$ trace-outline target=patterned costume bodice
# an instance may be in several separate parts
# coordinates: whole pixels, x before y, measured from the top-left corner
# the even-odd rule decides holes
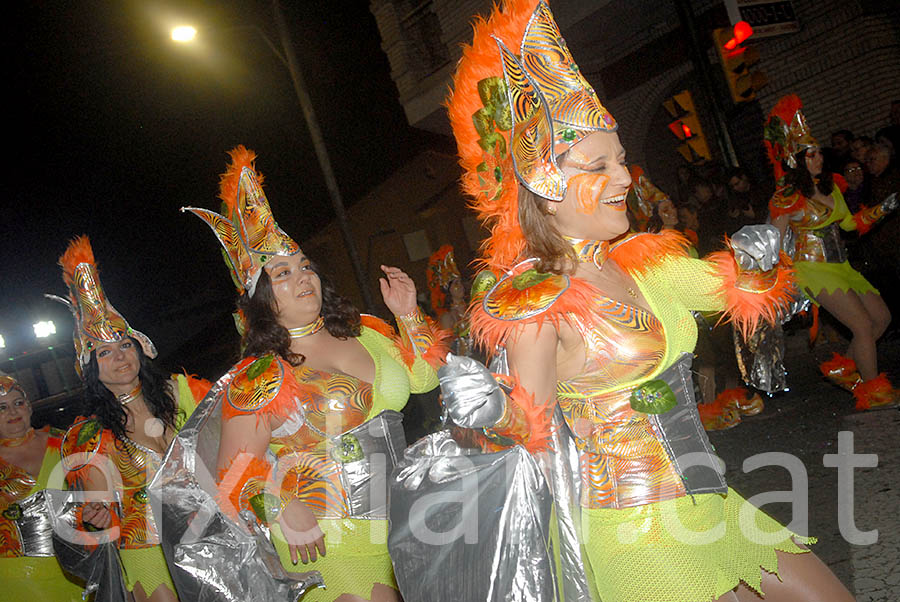
[[[47,480],[49,473],[59,460],[60,432],[51,432],[40,470],[40,474],[36,477],[20,467],[9,462],[0,457],[0,558],[20,557],[25,554],[16,521],[22,513],[18,503],[37,491],[47,487]]]
[[[583,369],[576,377],[557,383],[557,399],[569,426],[575,436],[580,455],[582,490],[581,505],[587,508],[628,507],[684,495],[684,488],[647,415],[633,410],[630,404],[631,387],[621,388],[625,384],[649,377],[659,366],[665,351],[665,337],[661,322],[651,314],[640,308],[601,297],[595,300],[595,310],[601,318],[589,324],[573,315],[570,321],[583,337],[586,357]]]
[[[371,384],[349,375],[319,371],[302,366],[293,368],[293,373],[303,393],[298,402],[298,414],[273,432],[270,447],[281,461],[293,467],[302,485],[296,493],[297,497],[307,504],[319,518],[343,518],[349,516],[349,498],[341,478],[341,465],[343,461],[351,460],[358,451],[350,438],[341,438],[336,445],[331,439],[365,423],[373,407],[373,389]]]
[[[831,195],[835,205],[831,208],[817,199],[804,197],[797,191],[790,188],[779,188],[770,202],[770,212],[774,215],[781,213],[789,213],[788,225],[791,230],[791,235],[786,237],[788,248],[783,249],[796,261],[839,263],[846,261],[847,256],[844,244],[841,238],[840,230],[855,230],[857,226],[838,187],[834,187]]]
[[[162,455],[130,439],[120,441],[94,417],[79,417],[65,434],[61,448],[63,464],[68,473],[66,478],[71,488],[82,488],[82,480],[93,462],[118,479],[115,490],[118,506],[116,514],[120,533],[118,544],[120,548],[144,548],[159,545],[159,539],[149,500],[147,486],[156,474],[162,462]],[[201,396],[209,384],[204,381],[179,375],[172,380],[175,387],[177,404],[175,426],[178,431],[196,407],[195,395]]]

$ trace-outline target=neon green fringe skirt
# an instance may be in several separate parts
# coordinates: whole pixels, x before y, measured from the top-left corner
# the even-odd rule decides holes
[[[304,565],[300,562],[296,565],[292,564],[287,544],[277,522],[271,529],[272,539],[284,568],[290,572],[320,571],[325,583],[325,589],[313,589],[302,597],[302,602],[330,602],[345,594],[352,594],[368,600],[372,598],[372,589],[376,583],[397,589],[387,545],[388,525],[387,520],[319,519],[318,523],[325,535],[326,556]]]
[[[847,262],[835,263],[798,261],[794,263],[795,277],[799,287],[815,296],[819,295],[824,290],[830,294],[838,290],[845,291],[852,290],[860,294],[871,293],[880,294],[878,290]]]
[[[617,602],[698,602],[714,600],[742,583],[760,593],[761,569],[777,575],[778,562],[775,552],[798,553],[809,552],[794,542],[815,543],[815,538],[798,537],[729,488],[729,495],[708,494],[692,496],[626,509],[582,509],[585,548],[601,599]]]
[[[143,548],[120,548],[120,552],[127,591],[133,591],[139,581],[147,596],[151,596],[159,586],[166,585],[172,592],[176,592],[174,584],[170,575],[162,547],[157,545]]]

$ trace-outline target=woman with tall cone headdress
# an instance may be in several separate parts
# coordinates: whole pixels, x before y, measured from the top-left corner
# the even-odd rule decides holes
[[[891,321],[890,312],[879,292],[858,272],[850,266],[839,230],[856,231],[864,235],[880,219],[898,207],[897,192],[870,208],[864,207],[852,215],[842,196],[843,179],[823,170],[824,157],[806,122],[799,96],[792,94],[780,99],[769,115],[765,130],[765,145],[775,173],[777,188],[769,204],[771,218],[789,244],[786,250],[794,260],[798,287],[818,305],[823,307],[852,332],[853,337],[845,355],[836,354],[821,365],[822,372],[832,382],[854,394],[857,410],[882,409],[900,405],[900,391],[893,388],[884,373],[878,374],[876,343]]]
[[[615,121],[577,68],[545,1],[509,0],[486,21],[476,22],[473,45],[464,49],[447,106],[465,172],[463,184],[492,233],[483,247],[485,293],[473,300],[472,328],[476,338],[488,348],[506,348],[512,391],[499,387],[485,368],[466,358],[450,357],[439,375],[447,411],[457,425],[481,431],[485,449],[515,441],[525,445],[550,467],[563,437],[573,437],[577,451],[574,500],[557,498],[560,599],[616,602],[690,602],[718,600],[835,600],[850,600],[850,596],[824,564],[800,544],[810,540],[790,532],[727,487],[699,419],[690,384],[690,362],[698,330],[689,310],[721,311],[746,334],[761,320],[773,320],[790,299],[791,269],[779,256],[778,232],[770,225],[744,227],[731,238],[729,248],[700,261],[686,255],[687,241],[677,232],[629,234],[625,200],[631,181]],[[570,528],[561,522],[571,509]],[[574,543],[565,540],[571,532],[579,535]]]
[[[44,503],[44,488],[62,488],[61,478],[59,483],[52,483],[53,470],[60,462],[60,445],[62,432],[47,426],[38,430],[33,428],[31,422],[32,408],[24,389],[13,377],[0,373],[0,580],[3,584],[4,595],[11,600],[48,600],[71,602],[80,601],[83,587],[62,571],[54,556],[50,530],[41,528],[49,523],[48,511]]]
[[[82,524],[93,530],[114,530],[126,586],[136,601],[164,602],[178,600],[159,540],[156,522],[151,510],[148,488],[174,436],[209,388],[209,382],[181,374],[168,376],[160,372],[151,361],[157,356],[156,348],[146,335],[132,328],[108,300],[103,289],[89,238],[82,236],[73,240],[59,260],[69,292],[67,299],[54,298],[68,305],[75,318],[74,339],[77,369],[86,386],[83,413],[66,432],[62,444],[62,461],[70,487],[87,491],[112,492],[115,501],[89,501],[80,511]]]
[[[321,269],[305,255],[299,246],[277,225],[255,169],[255,154],[241,146],[230,152],[232,160],[219,185],[224,214],[189,207],[210,226],[221,244],[240,295],[238,302],[243,359],[216,384],[222,387],[222,427],[218,458],[220,508],[234,516],[244,510],[269,527],[284,568],[291,573],[313,569],[321,573],[325,589],[308,592],[302,600],[399,600],[387,547],[386,478],[405,444],[400,413],[411,393],[425,392],[438,386],[434,365],[446,352],[440,341],[445,336],[419,313],[413,281],[398,268],[382,266],[381,290],[385,303],[397,319],[399,334],[377,317],[362,315],[330,286]]]

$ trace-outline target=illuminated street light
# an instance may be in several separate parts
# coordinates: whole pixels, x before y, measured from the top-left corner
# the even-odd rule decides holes
[[[172,29],[171,34],[172,40],[183,43],[192,41],[195,37],[198,31],[193,26],[185,25],[179,26]]]
[[[342,196],[335,177],[319,123],[295,55],[285,19],[278,0],[273,0],[273,10],[281,48],[279,49],[263,30],[253,25],[246,26],[256,31],[288,71],[307,126],[326,186],[353,270],[365,306],[370,313],[375,313],[375,306],[367,278],[364,272],[348,222]],[[188,42],[193,40],[197,30],[186,25],[192,32],[192,36],[177,41]],[[177,39],[173,30],[173,39]]]
[[[56,333],[56,329],[55,325],[53,321],[41,321],[34,324],[33,327],[35,334],[36,338],[45,338],[51,335]]]
[[[0,349],[5,348],[6,346],[4,337],[1,334],[0,336]]]

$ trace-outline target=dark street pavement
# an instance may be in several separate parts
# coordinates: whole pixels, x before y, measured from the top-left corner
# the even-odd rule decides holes
[[[831,385],[821,377],[817,363],[830,357],[833,351],[843,351],[845,343],[835,342],[809,347],[806,330],[788,334],[786,359],[790,391],[766,399],[766,408],[760,415],[743,419],[742,423],[729,430],[710,433],[710,438],[725,463],[729,485],[748,498],[767,492],[792,490],[791,473],[781,466],[763,466],[749,472],[743,472],[743,463],[749,457],[766,452],[780,452],[793,455],[801,460],[808,477],[809,522],[807,530],[795,529],[819,539],[813,549],[860,600],[867,602],[900,600],[900,454],[897,449],[900,415],[898,409],[854,413],[852,395]],[[837,453],[839,435],[841,431],[852,433],[855,454],[877,454],[877,467],[853,469],[853,523],[859,532],[877,531],[877,541],[866,545],[852,545],[840,532],[838,517],[838,498],[842,492],[849,500],[847,478],[838,488],[838,468],[823,465],[825,455]],[[885,371],[895,384],[900,383],[900,336],[894,331],[879,344],[879,369]],[[791,503],[776,502],[762,505],[764,510],[785,524],[794,519]],[[799,477],[792,486],[799,492],[803,491]],[[849,503],[843,502],[842,513],[849,517]]]

